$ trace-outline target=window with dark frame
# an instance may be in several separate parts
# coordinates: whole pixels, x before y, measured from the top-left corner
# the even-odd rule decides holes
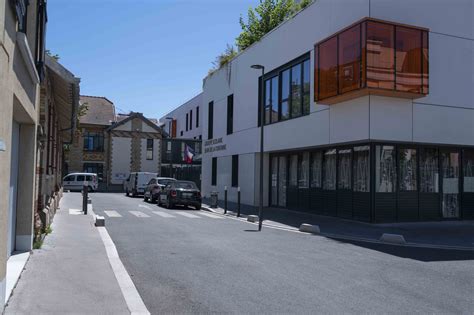
[[[189,115],[189,130],[192,130],[193,122],[192,124],[193,120],[193,113],[191,108]]]
[[[212,160],[212,169],[211,180],[211,184],[212,186],[216,186],[217,184],[217,157],[213,157]]]
[[[199,126],[199,106],[197,106],[196,109],[196,128],[200,127]]]
[[[146,148],[146,159],[149,160],[153,160],[153,154],[154,140],[152,139],[147,139]]]
[[[227,97],[227,135],[232,134],[233,132],[233,119],[234,113],[233,115],[234,110],[233,101],[233,94],[232,94]]]
[[[209,101],[208,112],[208,139],[212,139],[213,137],[213,125],[214,109],[213,111],[214,104],[212,100],[210,103]]]
[[[185,127],[187,132],[188,130],[188,122],[189,116],[188,118],[188,113],[186,113],[186,126]]]
[[[292,118],[296,118],[310,113],[310,61],[309,56],[307,54],[284,66],[265,75],[264,82],[264,120],[265,124],[269,124],[286,120]],[[258,125],[260,126],[261,116],[259,109],[258,116]],[[262,92],[259,84],[259,96]]]
[[[231,181],[232,183],[232,187],[238,187],[239,181],[238,177],[239,173],[239,155],[232,155],[232,177]]]
[[[102,132],[93,132],[86,131],[83,135],[83,150],[86,151],[103,152],[104,150],[104,136]]]

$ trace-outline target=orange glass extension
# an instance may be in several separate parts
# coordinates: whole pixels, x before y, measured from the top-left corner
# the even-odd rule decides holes
[[[429,87],[428,44],[428,29],[404,25],[368,18],[366,18],[358,22],[315,45],[314,95],[317,102],[323,104],[332,104],[369,94],[407,98],[418,98],[427,95]]]

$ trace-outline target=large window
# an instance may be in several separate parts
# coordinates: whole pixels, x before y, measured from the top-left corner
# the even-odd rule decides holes
[[[227,97],[227,135],[228,135],[233,133],[233,127],[234,107],[234,103],[233,94]]]
[[[338,159],[338,189],[351,189],[352,185],[352,168],[351,164],[352,158],[352,149],[343,149],[338,151],[339,156]]]
[[[104,165],[101,163],[84,163],[83,166],[83,171],[86,173],[93,173],[97,174],[98,180],[100,182],[102,182],[104,179],[103,171]]]
[[[439,169],[438,150],[434,148],[425,148],[421,149],[419,170],[420,174],[420,191],[424,193],[435,193],[439,192]]]
[[[376,186],[375,191],[377,192],[392,193],[396,191],[396,161],[395,146],[387,145],[377,145],[375,153],[375,184]]]
[[[290,156],[289,175],[289,186],[292,187],[297,187],[298,185],[298,155],[296,154]]]
[[[314,188],[321,188],[322,182],[322,153],[323,152],[319,151],[317,152],[313,152],[311,155],[311,187]]]
[[[196,107],[196,128],[200,127],[199,126],[199,107],[200,106]]]
[[[189,117],[189,130],[192,130],[193,126],[193,114],[192,110],[190,110]]]
[[[403,192],[404,191],[417,191],[417,153],[416,149],[399,148],[399,190]]]
[[[366,145],[367,146],[362,146],[354,147],[353,172],[354,179],[353,184],[353,190],[356,192],[370,192],[370,146]]]
[[[377,21],[368,18],[351,27],[315,45],[315,78],[314,82],[315,100],[322,103],[330,104],[367,94],[371,94],[391,95],[397,97],[416,98],[428,94],[428,30],[419,28],[398,25],[389,22]],[[361,89],[360,93],[337,97],[349,92]]]
[[[186,115],[186,124],[185,128],[186,126],[186,131],[188,131],[188,123],[189,117],[187,112]]]
[[[100,152],[104,151],[104,137],[102,132],[93,132],[85,131],[83,135],[83,150],[86,151],[91,151]]]
[[[265,124],[268,124],[310,114],[310,63],[309,56],[306,55],[299,58],[295,61],[279,69],[272,71],[265,76],[264,87],[264,118]]]
[[[463,184],[464,192],[474,192],[474,150],[466,150],[464,151],[463,162],[463,170],[464,180]]]
[[[213,111],[214,105],[213,101],[211,101],[210,103],[209,101],[208,112],[208,139],[212,139],[213,137],[213,123],[214,109]]]
[[[299,168],[298,187],[301,188],[309,188],[309,168],[310,156],[309,152],[304,152],[301,157],[299,163],[299,165],[298,170]]]
[[[323,173],[323,189],[328,190],[335,190],[336,188],[336,149],[330,149],[332,150],[327,150],[324,152]]]

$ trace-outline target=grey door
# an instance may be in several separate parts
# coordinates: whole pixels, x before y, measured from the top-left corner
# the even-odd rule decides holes
[[[441,182],[442,186],[442,214],[443,218],[452,219],[459,218],[459,210],[460,206],[459,193],[459,183],[460,159],[459,152],[448,150],[441,150],[442,180]]]
[[[9,196],[8,228],[7,256],[8,258],[15,249],[16,233],[16,215],[18,187],[19,149],[19,136],[20,126],[17,122],[13,121],[12,126],[11,151],[11,164],[10,173]]]

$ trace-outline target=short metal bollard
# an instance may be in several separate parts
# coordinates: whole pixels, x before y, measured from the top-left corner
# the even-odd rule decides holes
[[[224,214],[227,214],[228,205],[227,202],[227,194],[228,196],[227,186],[225,186],[224,195]]]
[[[240,210],[241,202],[241,194],[240,185],[238,188],[237,204],[238,202],[237,207],[237,217],[240,217],[240,212],[241,208]]]
[[[213,208],[217,208],[218,206],[218,192],[214,191],[210,193],[210,207]]]
[[[83,197],[82,209],[85,215],[87,215],[88,201],[88,185],[84,184],[83,187],[82,193]]]

